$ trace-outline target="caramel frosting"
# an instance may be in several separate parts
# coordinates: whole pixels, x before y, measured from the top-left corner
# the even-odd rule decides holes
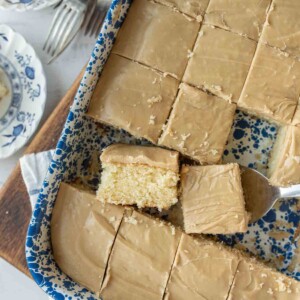
[[[155,0],[155,2],[158,2],[171,7],[181,12],[191,16],[199,20],[201,16],[203,16],[204,13],[208,5],[209,1],[210,0],[190,0],[186,1],[178,0]]]
[[[159,140],[159,144],[176,150],[198,161],[203,164],[210,164],[220,162],[228,136],[233,122],[236,105],[201,91],[185,84],[182,84],[167,125],[164,129],[163,133]]]
[[[256,42],[231,32],[221,29],[212,27],[208,25],[203,25],[200,32],[193,52],[190,59],[185,73],[183,79],[184,82],[197,86],[214,94],[230,102],[237,102],[240,95],[248,73],[251,63],[253,59],[257,44]]]
[[[228,300],[247,300],[251,299],[260,300],[272,299],[281,300],[296,300],[300,299],[300,283],[281,274],[259,263],[253,259],[245,258],[239,263],[238,267]]]
[[[211,0],[207,9],[204,22],[212,25],[217,26],[244,36],[246,36],[257,41],[258,41],[264,24],[267,16],[267,12],[271,2],[271,0],[233,0]]]
[[[125,130],[137,137],[143,137],[155,143],[156,143],[161,132],[163,126],[167,119],[173,103],[175,99],[179,83],[177,80],[145,67],[128,59],[111,54],[97,85],[91,100],[90,106],[87,114],[96,120]]]
[[[299,21],[300,17],[300,1],[296,0],[273,0],[272,6],[269,13],[267,23],[263,31],[261,41],[265,43],[294,55],[300,57],[300,25]]]
[[[185,69],[188,59],[188,51],[192,49],[200,27],[200,23],[168,7],[145,0],[133,1],[128,14],[118,34],[115,45],[112,52],[137,61],[147,65],[164,73],[173,74],[176,78],[181,79]]]
[[[229,234],[239,232],[245,232],[247,229],[248,219],[248,215],[246,211],[241,182],[240,172],[238,164],[229,164],[225,165],[201,166],[183,166],[181,173],[181,192],[182,190],[181,200],[183,212],[185,232],[190,233]]]
[[[273,151],[271,164],[273,164],[272,168],[270,168],[270,181],[272,185],[279,186],[288,186],[300,183],[300,127],[292,126],[287,126],[284,128],[282,128],[278,135],[278,140],[276,143]]]
[[[183,299],[226,299],[235,275],[239,260],[239,258],[235,253],[216,243],[203,239],[197,239],[184,234],[181,239],[175,261],[166,290],[166,295],[164,299],[176,300]]]
[[[277,49],[261,44],[258,47],[255,57],[238,104],[239,107],[257,115],[266,117],[272,120],[275,120],[281,123],[290,123],[296,109],[300,92],[300,62]]]
[[[181,235],[181,232],[173,227],[167,225],[161,221],[152,219],[134,211],[131,215],[125,216],[120,228],[108,265],[107,274],[102,287],[101,296],[105,299],[117,300],[142,299],[152,300],[162,299],[169,276]]]
[[[56,200],[51,222],[51,238],[54,257],[61,270],[77,282],[94,292],[98,293],[103,279],[107,262],[115,237],[117,231],[123,216],[123,208],[118,206],[108,205],[104,205],[96,199],[95,195],[82,189],[68,184],[62,183]]]
[[[175,172],[179,172],[179,153],[175,151],[168,150],[157,147],[144,146],[140,146],[124,144],[114,144],[104,149],[102,153],[100,158],[102,162],[106,163],[125,164],[140,164],[158,168],[167,169]]]

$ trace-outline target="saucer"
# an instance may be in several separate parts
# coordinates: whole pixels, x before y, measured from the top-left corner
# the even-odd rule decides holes
[[[5,158],[10,156],[26,144],[37,128],[43,114],[46,100],[46,82],[42,65],[34,50],[25,40],[22,36],[14,31],[9,27],[5,25],[0,25],[0,81],[6,87],[7,91],[6,95],[0,99],[0,158]]]
[[[34,10],[39,10],[56,4],[61,0],[0,0],[0,9],[11,10],[21,11]]]

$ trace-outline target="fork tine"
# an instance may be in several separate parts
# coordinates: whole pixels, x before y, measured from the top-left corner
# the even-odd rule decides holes
[[[73,29],[76,24],[77,20],[79,20],[79,16],[78,12],[74,11],[73,10],[73,14],[71,14],[71,16],[68,21],[67,27],[64,31],[62,36],[61,36],[59,44],[57,46],[56,51],[51,55],[54,56],[60,51],[60,50],[68,41],[70,36]]]
[[[84,33],[84,35],[90,35],[91,30],[92,28],[92,24],[93,24],[95,19],[97,15],[97,8],[96,5],[92,13],[88,23],[86,27],[86,29]]]
[[[80,28],[83,21],[83,18],[80,23],[80,17],[79,13],[73,21],[73,24],[77,24],[76,30],[71,30],[75,28],[71,28],[74,26],[70,26],[71,31],[68,38],[66,35],[65,42],[61,44],[61,45],[54,54],[52,58],[48,61],[48,64],[50,64],[57,56],[61,54],[64,50],[72,41],[76,35],[76,34]]]
[[[55,40],[52,45],[53,46],[51,50],[51,56],[53,56],[65,32],[69,25],[69,23],[73,16],[76,16],[76,11],[72,10],[72,8],[68,8],[63,16],[61,25],[56,33],[56,37]]]
[[[101,17],[101,12],[98,8],[97,11],[97,12],[92,25],[90,32],[90,36],[93,36],[95,33],[95,31],[98,25],[98,22],[101,20],[99,20]]]
[[[50,27],[50,30],[48,34],[47,38],[43,47],[43,49],[44,51],[47,47],[49,42],[53,35],[54,30],[57,25],[56,25],[58,20],[60,17],[60,16],[64,10],[64,7],[67,5],[63,5],[59,7],[54,17]]]
[[[83,24],[82,23],[82,28],[86,29],[85,30],[84,35],[86,35],[86,31],[88,30],[88,26],[91,19],[91,17],[92,17],[96,7],[96,1],[94,0],[90,0],[89,3]]]

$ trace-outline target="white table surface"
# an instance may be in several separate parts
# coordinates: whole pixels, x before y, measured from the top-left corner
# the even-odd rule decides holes
[[[47,82],[47,100],[44,115],[40,127],[66,92],[77,76],[82,68],[88,60],[96,38],[85,37],[80,33],[64,53],[55,61],[50,65],[46,64],[47,58],[42,49],[54,12],[52,8],[42,11],[21,13],[0,11],[0,22],[8,25],[23,35],[30,44],[34,47],[44,66]],[[11,300],[33,300],[37,299],[39,300],[48,299],[47,297],[32,280],[28,278],[12,267],[0,258],[0,299]],[[0,189],[19,159],[25,149],[21,149],[20,151],[8,159],[0,160]]]

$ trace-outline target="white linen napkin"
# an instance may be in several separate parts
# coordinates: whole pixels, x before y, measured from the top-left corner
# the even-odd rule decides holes
[[[42,152],[35,154],[31,154],[23,156],[20,160],[21,170],[24,181],[30,198],[30,202],[33,209],[37,201],[39,193],[41,188],[48,169],[48,167],[52,159],[54,153],[54,149],[49,151]]]

